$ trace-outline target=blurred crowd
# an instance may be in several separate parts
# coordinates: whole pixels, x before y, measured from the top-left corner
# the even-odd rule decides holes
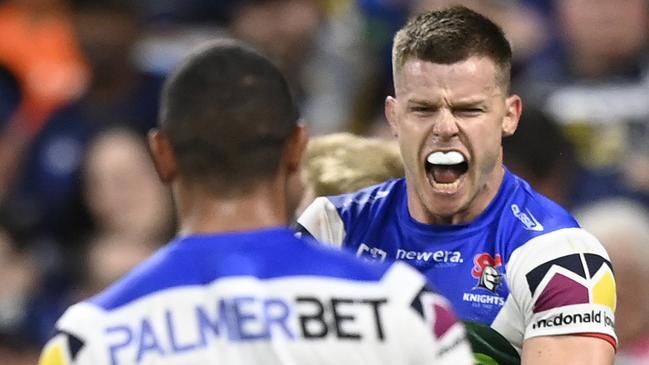
[[[505,163],[511,170],[532,182],[536,189],[601,228],[602,201],[611,203],[609,216],[626,216],[620,206],[633,206],[634,223],[623,230],[637,246],[627,246],[620,234],[594,230],[612,253],[614,265],[634,272],[618,271],[620,306],[619,321],[631,321],[637,325],[620,336],[621,349],[649,352],[649,314],[635,307],[649,308],[649,247],[647,211],[649,207],[649,2],[641,0],[136,0],[0,0],[0,363],[33,363],[59,315],[68,305],[101,290],[174,234],[172,205],[169,194],[157,180],[143,141],[147,131],[156,124],[159,92],[166,74],[196,44],[217,37],[237,37],[263,50],[277,62],[288,77],[312,136],[341,132],[391,139],[383,114],[384,97],[392,92],[390,53],[392,35],[412,14],[437,7],[462,3],[492,18],[504,28],[514,49],[513,90],[524,98],[524,111],[517,135],[505,140]]]

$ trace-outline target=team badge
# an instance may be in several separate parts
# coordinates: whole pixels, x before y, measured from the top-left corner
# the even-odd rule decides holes
[[[471,275],[478,280],[477,286],[488,290],[495,293],[497,288],[499,287],[502,281],[502,274],[497,270],[502,264],[502,257],[498,254],[493,257],[487,253],[483,253],[475,256],[474,259],[474,266],[471,272]]]

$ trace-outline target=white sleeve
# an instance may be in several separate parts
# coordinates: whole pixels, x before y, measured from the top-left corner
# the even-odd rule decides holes
[[[56,327],[57,333],[44,347],[39,360],[38,365],[110,365],[109,358],[103,354],[98,353],[97,349],[104,349],[102,345],[97,341],[101,340],[101,335],[97,332],[101,325],[101,310],[87,303],[80,303],[70,307],[58,321]]]
[[[318,241],[338,247],[341,247],[345,237],[345,229],[344,224],[335,206],[325,197],[318,197],[311,203],[297,220],[298,224],[309,233]]]
[[[525,340],[532,337],[584,333],[603,335],[614,344],[617,340],[614,330],[614,314],[616,303],[616,287],[610,260],[605,250],[596,238],[580,228],[567,228],[533,238],[514,252],[508,262],[507,277],[510,289],[523,320],[521,329]]]

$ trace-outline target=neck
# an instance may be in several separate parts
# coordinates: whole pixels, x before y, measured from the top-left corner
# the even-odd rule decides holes
[[[286,203],[284,199],[284,191],[280,191],[275,184],[268,184],[259,187],[250,192],[240,196],[219,196],[207,193],[203,188],[196,186],[175,186],[175,193],[179,226],[179,236],[252,230],[280,226],[287,226]]]

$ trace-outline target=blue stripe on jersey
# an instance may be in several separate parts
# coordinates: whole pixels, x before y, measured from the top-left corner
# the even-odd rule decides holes
[[[352,255],[305,240],[296,238],[293,231],[286,228],[273,228],[249,232],[191,236],[173,241],[108,289],[95,297],[91,298],[90,302],[107,310],[115,309],[154,292],[175,287],[208,284],[220,278],[240,276],[249,276],[261,279],[268,279],[292,276],[313,276],[327,278],[337,278],[355,281],[379,281],[390,265],[361,262]]]

